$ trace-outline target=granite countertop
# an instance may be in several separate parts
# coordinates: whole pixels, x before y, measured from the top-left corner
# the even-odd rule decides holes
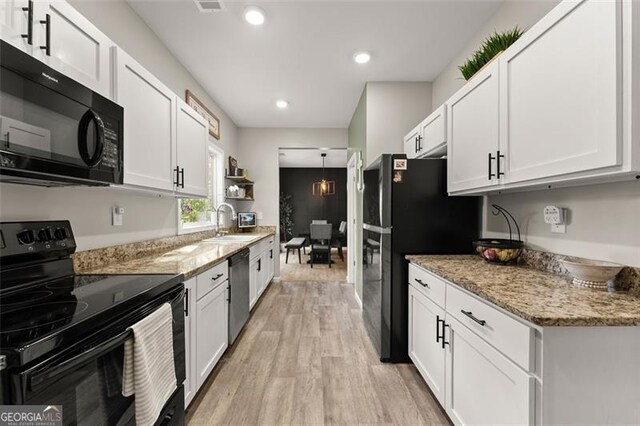
[[[527,267],[489,264],[475,255],[411,255],[406,257],[409,261],[526,320],[539,326],[640,326],[640,298],[627,292],[608,292],[576,287],[572,285],[568,277],[557,275]]]
[[[249,241],[237,242],[215,242],[193,241],[185,245],[162,252],[154,253],[146,256],[112,262],[97,266],[92,266],[79,268],[76,265],[76,272],[83,275],[100,274],[183,274],[184,279],[188,279],[220,263],[229,257],[269,236],[273,236],[274,232],[257,232],[253,234],[255,238]]]

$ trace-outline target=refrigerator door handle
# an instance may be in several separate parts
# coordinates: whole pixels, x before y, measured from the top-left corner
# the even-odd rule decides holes
[[[363,229],[366,230],[380,234],[391,234],[392,232],[392,227],[382,227],[368,224],[364,223],[366,224],[363,224]]]

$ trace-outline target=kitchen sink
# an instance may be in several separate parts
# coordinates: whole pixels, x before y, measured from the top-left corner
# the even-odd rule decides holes
[[[249,236],[251,235],[223,235],[225,236],[215,237],[203,240],[203,242],[210,242],[214,243],[223,242],[246,242],[254,240],[256,237],[255,235]]]

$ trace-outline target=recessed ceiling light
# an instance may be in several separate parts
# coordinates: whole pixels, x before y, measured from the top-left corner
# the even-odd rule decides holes
[[[359,64],[365,64],[369,62],[371,58],[371,56],[369,52],[363,51],[361,52],[357,52],[353,57],[355,62]]]
[[[251,6],[245,9],[244,17],[247,22],[252,25],[257,26],[262,25],[265,21],[265,15],[264,11],[260,8],[256,6]]]
[[[280,109],[284,109],[288,107],[289,103],[285,100],[277,100],[276,102],[276,106]]]

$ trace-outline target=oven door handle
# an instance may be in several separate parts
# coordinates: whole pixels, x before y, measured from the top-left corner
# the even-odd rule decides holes
[[[43,384],[84,364],[99,357],[101,353],[108,352],[123,344],[126,340],[132,337],[132,331],[128,329],[92,348],[64,361],[53,367],[48,367],[40,371],[36,371],[28,373],[27,380],[31,391]]]

